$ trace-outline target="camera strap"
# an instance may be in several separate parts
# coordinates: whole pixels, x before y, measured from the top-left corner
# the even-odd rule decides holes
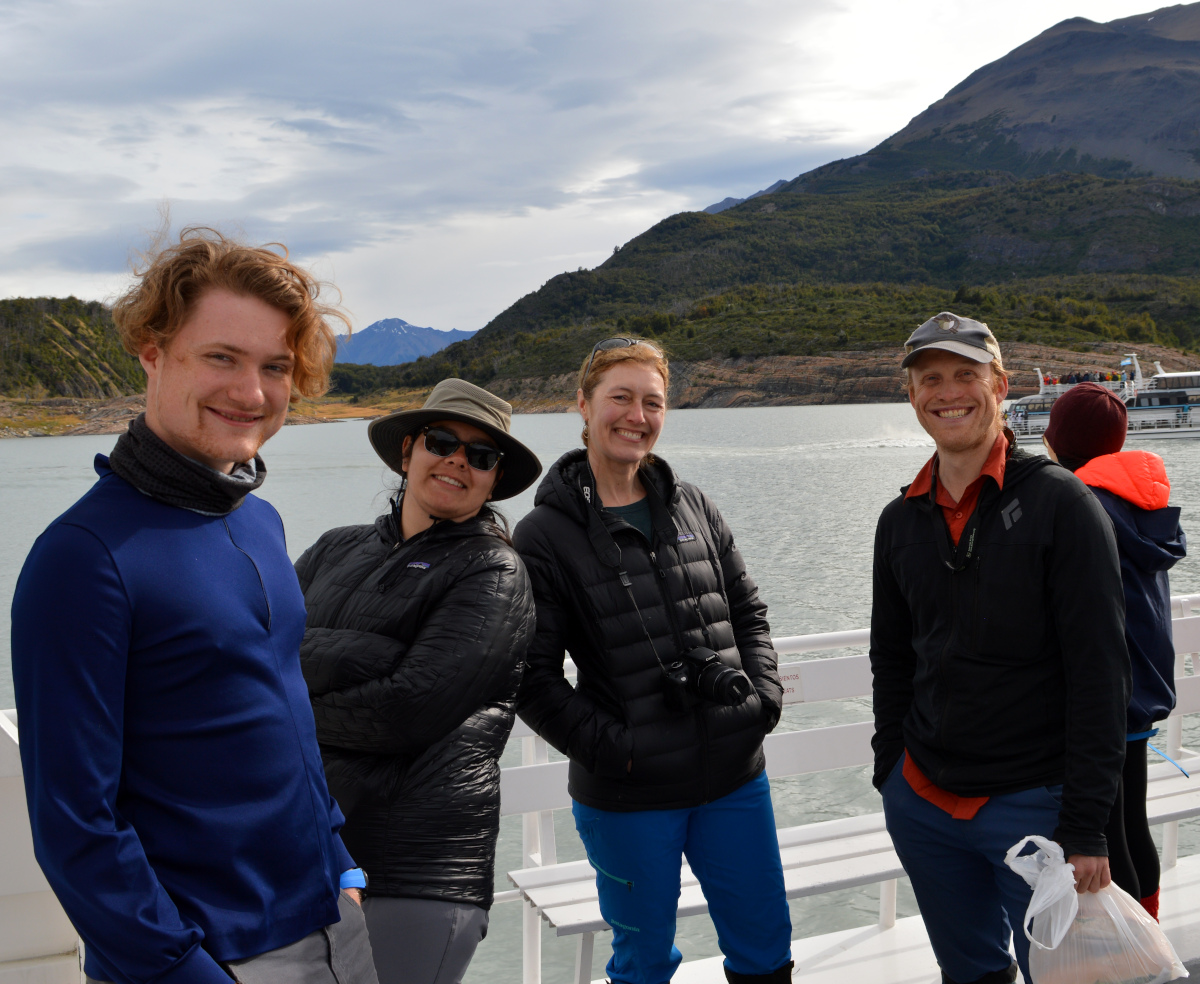
[[[941,507],[936,501],[937,489],[937,471],[931,476],[930,511],[934,529],[934,535],[940,558],[945,566],[953,573],[959,573],[967,569],[974,557],[978,556],[978,536],[983,517],[984,507],[995,499],[994,484],[985,483],[977,499],[975,507],[956,545],[951,540],[948,526]]]
[[[588,535],[600,561],[606,566],[612,568],[628,595],[646,639],[657,662],[665,672],[666,667],[649,632],[632,590],[632,580],[624,568],[622,551],[604,522],[594,477],[589,463],[585,460],[580,477],[580,486],[591,513],[588,520]]]
[[[661,668],[666,672],[666,665],[659,654],[645,622],[632,590],[632,581],[626,571],[621,570],[617,573],[621,583],[625,588],[635,611],[638,617],[639,623],[655,657]]]

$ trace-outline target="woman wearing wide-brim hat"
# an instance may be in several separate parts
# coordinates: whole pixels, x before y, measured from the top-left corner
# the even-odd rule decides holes
[[[535,481],[542,469],[535,455],[511,435],[511,406],[485,390],[457,378],[439,382],[421,409],[401,411],[374,421],[368,431],[372,447],[403,478],[387,512],[371,524],[326,532],[295,564],[309,612],[300,654],[330,789],[346,817],[342,839],[366,874],[365,913],[380,984],[458,984],[486,930],[493,893],[495,847],[499,828],[499,757],[510,733],[525,650],[534,630],[534,604],[528,576],[491,502],[516,495]]]

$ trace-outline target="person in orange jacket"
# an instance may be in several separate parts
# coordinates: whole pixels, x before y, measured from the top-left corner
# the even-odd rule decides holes
[[[1160,865],[1146,815],[1147,743],[1157,732],[1156,723],[1166,718],[1175,706],[1174,663],[1168,571],[1186,552],[1186,537],[1179,524],[1180,508],[1168,506],[1170,486],[1162,458],[1145,450],[1123,450],[1127,427],[1126,405],[1111,391],[1091,382],[1076,386],[1054,402],[1043,440],[1051,457],[1070,470],[1093,491],[1114,524],[1121,566],[1126,609],[1125,635],[1131,663],[1133,688],[1127,716],[1127,751],[1121,784],[1106,831],[1113,880],[1158,918]]]

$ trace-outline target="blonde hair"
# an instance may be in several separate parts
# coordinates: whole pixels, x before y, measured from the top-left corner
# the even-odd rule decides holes
[[[578,376],[578,387],[586,400],[590,400],[605,373],[619,363],[628,362],[651,365],[662,377],[664,388],[664,397],[669,387],[669,366],[665,353],[654,343],[638,338],[635,344],[613,349],[593,350],[581,363]],[[586,424],[581,436],[584,446],[588,447],[588,434]]]
[[[667,358],[661,349],[653,343],[642,339],[637,339],[635,344],[620,348],[600,350],[590,354],[581,362],[578,377],[578,386],[583,392],[585,399],[591,399],[595,389],[603,375],[616,364],[627,361],[651,364],[662,377],[665,388],[669,386],[669,370]]]
[[[134,271],[138,281],[115,304],[112,315],[126,351],[135,356],[149,343],[166,348],[190,316],[204,292],[217,289],[257,299],[286,314],[290,321],[286,342],[294,357],[292,401],[300,395],[315,397],[327,391],[336,349],[336,339],[327,319],[334,318],[350,327],[348,316],[337,307],[318,302],[322,285],[308,272],[289,261],[287,248],[277,242],[254,248],[229,239],[215,230],[203,227],[183,228],[178,243],[147,253],[144,266]]]

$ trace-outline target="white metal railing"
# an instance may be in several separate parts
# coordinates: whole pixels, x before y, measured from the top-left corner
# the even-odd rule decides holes
[[[522,740],[522,765],[501,770],[502,816],[522,815],[524,868],[557,863],[552,811],[572,805],[567,790],[568,761],[549,762],[549,745],[518,719],[512,735]],[[764,741],[768,773],[774,778],[868,765],[874,761],[870,741],[875,729],[872,721],[771,734]],[[868,655],[859,653],[781,664],[779,670],[784,689],[784,705],[871,695],[871,675]],[[1182,715],[1200,712],[1200,675],[1185,676],[1187,655],[1200,652],[1200,617],[1190,613],[1200,606],[1200,594],[1171,596],[1176,648],[1177,707],[1167,721],[1166,735],[1167,753],[1177,760],[1190,755],[1182,746]],[[869,628],[777,638],[772,641],[778,654],[790,655],[869,646]],[[525,902],[523,916],[523,984],[541,984],[541,924],[537,909]],[[885,929],[895,924],[897,882],[893,879],[880,884],[879,925]],[[1177,861],[1179,820],[1164,823],[1162,868],[1172,868]],[[522,901],[521,891],[496,892],[495,903]],[[577,967],[576,980],[586,980]]]

